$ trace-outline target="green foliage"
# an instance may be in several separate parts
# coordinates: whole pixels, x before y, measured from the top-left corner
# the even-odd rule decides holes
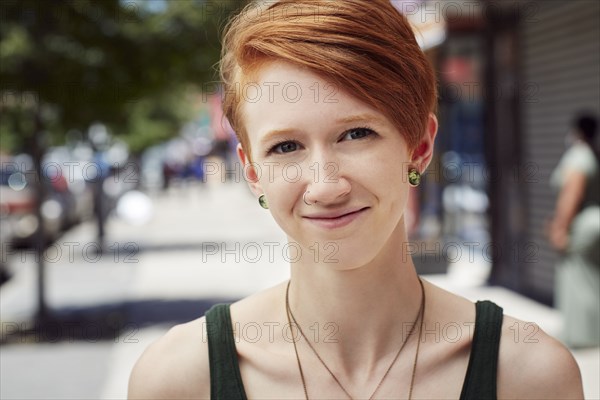
[[[129,146],[130,150],[134,153],[139,153],[154,144],[164,141],[177,134],[179,131],[182,121],[188,121],[194,118],[190,92],[181,87],[179,90],[170,90],[159,97],[149,97],[133,103],[129,104],[127,108],[129,117],[127,127],[128,131],[123,133],[121,137]]]
[[[204,84],[217,79],[214,66],[218,62],[220,29],[230,13],[244,5],[244,1],[230,0],[205,1],[195,0],[150,1],[88,0],[61,0],[51,1],[29,0],[3,0],[0,4],[0,76],[2,99],[0,106],[3,115],[0,124],[0,147],[11,150],[26,148],[26,140],[35,128],[30,120],[35,112],[40,114],[44,129],[49,130],[54,141],[60,141],[69,129],[84,131],[95,121],[101,121],[115,134],[123,137],[137,151],[178,133],[178,128],[190,115],[184,111],[183,97],[175,95],[184,87],[201,89]]]

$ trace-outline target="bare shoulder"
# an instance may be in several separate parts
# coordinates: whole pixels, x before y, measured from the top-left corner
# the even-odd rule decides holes
[[[546,333],[535,324],[522,321],[505,315],[503,323],[498,366],[498,398],[543,399],[583,399],[583,391],[579,367],[571,353],[563,344]]]
[[[205,316],[193,321],[173,327],[161,338],[149,346],[138,360],[133,369],[129,378],[128,399],[202,399],[210,397],[210,372],[208,354],[208,345],[204,334]]]

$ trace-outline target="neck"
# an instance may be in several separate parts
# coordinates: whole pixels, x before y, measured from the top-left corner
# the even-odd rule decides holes
[[[298,323],[315,349],[328,364],[350,377],[354,375],[377,375],[383,360],[391,360],[407,335],[418,314],[421,302],[421,290],[411,257],[406,254],[406,249],[397,243],[406,243],[405,233],[404,240],[399,242],[398,237],[393,235],[378,255],[366,265],[348,270],[341,268],[332,269],[331,265],[304,262],[292,264],[289,297],[290,307]]]

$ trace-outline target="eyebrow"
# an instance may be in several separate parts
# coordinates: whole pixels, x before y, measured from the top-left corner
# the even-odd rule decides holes
[[[335,122],[335,124],[339,125],[351,123],[356,123],[360,122],[367,123],[380,123],[382,122],[381,118],[376,116],[372,114],[360,114],[338,119]],[[289,134],[294,133],[298,133],[299,130],[292,128],[287,128],[285,129],[275,129],[268,132],[264,135],[260,142],[262,144],[266,143],[276,136]]]
[[[382,122],[381,118],[372,114],[359,114],[361,115],[356,115],[340,119],[335,122],[339,124],[358,122],[374,122],[372,123]]]

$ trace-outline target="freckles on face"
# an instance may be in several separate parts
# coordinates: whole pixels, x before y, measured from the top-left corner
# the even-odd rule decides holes
[[[383,234],[392,230],[394,221],[400,218],[405,204],[408,190],[404,172],[409,161],[408,149],[402,136],[383,114],[305,69],[284,62],[272,62],[264,66],[257,75],[256,81],[248,85],[242,106],[245,127],[252,150],[252,159],[260,170],[258,178],[259,191],[266,194],[272,215],[288,235],[301,242],[303,236],[315,237],[323,232],[306,227],[303,215],[316,209],[362,206],[373,208],[373,225],[364,229],[376,231],[375,226],[380,223]],[[315,206],[307,206],[301,197],[307,189],[321,201]],[[372,240],[383,239],[376,235]]]
[[[323,79],[309,70],[295,65],[279,61],[273,61],[263,66],[257,73],[254,81],[248,83],[241,88],[242,100],[241,107],[245,125],[252,151],[252,160],[258,163],[269,163],[271,169],[278,163],[298,161],[305,153],[286,154],[284,158],[279,154],[266,154],[270,147],[285,139],[319,139],[328,134],[340,134],[345,129],[367,125],[371,122],[359,119],[353,122],[334,124],[337,121],[356,116],[375,116],[379,118],[375,127],[377,131],[385,125],[384,129],[396,131],[391,135],[387,135],[385,145],[391,151],[390,145],[396,150],[389,153],[390,159],[396,159],[401,162],[407,159],[406,144],[403,138],[395,129],[386,117],[371,107],[344,92],[342,88]],[[290,145],[278,149],[280,153],[284,151],[295,150]]]

